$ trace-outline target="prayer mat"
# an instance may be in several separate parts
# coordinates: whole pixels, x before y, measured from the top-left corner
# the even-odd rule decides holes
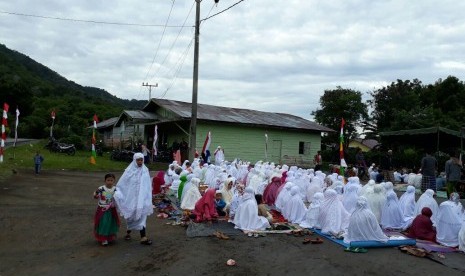
[[[270,212],[271,216],[272,215],[274,223],[275,222],[280,223],[287,222],[287,221],[280,212],[274,209],[271,209]]]
[[[322,233],[321,230],[316,229],[312,229],[314,232],[323,237],[346,248],[350,246],[351,247],[371,248],[386,247],[395,247],[403,245],[415,245],[416,241],[413,239],[402,237],[402,238],[391,235],[390,240],[386,242],[372,241],[354,241],[349,244],[345,243],[342,239],[336,239],[334,236]]]
[[[423,240],[417,239],[416,242],[416,247],[424,249],[430,252],[435,252],[448,253],[455,252],[458,250],[455,248],[449,247],[441,245],[437,243],[430,241]],[[384,233],[389,236],[395,235],[398,236],[402,236],[406,238],[408,238],[408,237],[398,231],[390,231],[384,230]]]
[[[188,226],[186,231],[186,235],[191,238],[196,237],[204,237],[213,236],[215,232],[220,232],[228,236],[238,235],[242,234],[242,231],[234,228],[234,224],[224,221],[219,221],[216,223],[209,224],[205,223],[198,223],[190,222]]]
[[[288,234],[293,232],[294,231],[301,231],[304,229],[303,228],[296,224],[292,224],[287,222],[281,222],[277,223],[274,223],[272,228],[264,230],[246,231],[242,231],[246,234],[250,233],[267,234]]]

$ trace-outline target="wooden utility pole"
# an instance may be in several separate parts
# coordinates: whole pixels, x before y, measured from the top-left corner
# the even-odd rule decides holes
[[[198,77],[199,55],[199,38],[200,16],[200,4],[201,0],[196,0],[196,9],[195,32],[194,57],[193,82],[192,103],[191,122],[189,136],[190,134],[189,141],[189,160],[193,160],[195,158],[196,142],[197,113],[198,84]]]
[[[150,87],[149,88],[149,102],[152,98],[151,94],[152,88],[153,87],[158,87],[158,83],[153,84],[143,83],[142,82],[142,86]]]

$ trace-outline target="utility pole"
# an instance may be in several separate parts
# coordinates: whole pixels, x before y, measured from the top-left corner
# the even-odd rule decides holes
[[[200,6],[201,0],[196,0],[196,9],[195,32],[194,57],[193,82],[192,103],[191,122],[189,136],[190,134],[189,145],[189,160],[193,160],[195,158],[196,140],[197,115],[197,109],[198,87],[198,77],[199,55],[199,39],[200,17]]]
[[[152,98],[151,94],[152,90],[152,87],[158,87],[158,83],[152,84],[144,83],[143,81],[142,86],[150,87],[149,88],[149,102]]]

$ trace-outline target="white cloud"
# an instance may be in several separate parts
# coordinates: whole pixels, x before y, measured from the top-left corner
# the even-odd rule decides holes
[[[385,1],[292,1],[246,0],[227,11],[202,23],[200,41],[199,82],[199,102],[203,103],[289,113],[311,119],[310,113],[319,107],[319,99],[325,90],[340,86],[367,92],[386,85],[397,79],[419,79],[425,83],[431,83],[452,74],[463,79],[465,68],[465,46],[463,13],[465,2],[448,0],[438,3],[432,0],[407,2],[399,0]],[[0,13],[0,43],[29,56],[79,84],[102,88],[122,98],[147,99],[147,89],[140,86],[142,82],[158,83],[152,94],[157,97],[190,101],[192,89],[193,47],[187,48],[193,37],[194,10],[187,16],[195,1],[178,1],[174,5],[168,25],[181,25],[187,17],[187,27],[183,29],[167,27],[161,41],[163,28],[94,24],[8,15]],[[164,25],[173,1],[156,1],[124,0],[111,2],[87,0],[78,2],[18,0],[0,2],[0,11],[109,22],[122,22]],[[201,18],[213,14],[233,4],[236,0],[221,0],[216,7],[212,1],[201,1]]]

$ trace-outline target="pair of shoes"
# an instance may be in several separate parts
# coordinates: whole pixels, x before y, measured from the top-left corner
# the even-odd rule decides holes
[[[368,252],[368,250],[364,248],[354,247],[348,247],[343,250],[347,252],[358,253],[364,253]]]
[[[302,242],[303,244],[307,244],[311,243],[311,238],[304,238],[304,240]]]
[[[406,253],[412,255],[419,257],[424,257],[428,255],[430,253],[425,250],[424,249],[413,246],[402,246],[404,247],[400,247],[400,249],[401,251]]]
[[[108,246],[108,244],[109,244],[107,240],[104,241],[100,243],[102,244],[100,245],[104,246]]]
[[[146,245],[150,245],[152,244],[152,240],[148,239],[147,237],[143,237],[140,242],[141,244]]]
[[[259,236],[259,234],[257,233],[249,232],[248,235],[248,237],[253,237],[258,238]]]
[[[319,244],[323,243],[323,240],[321,238],[317,237],[316,239],[312,239],[311,238],[310,243],[315,244]]]

